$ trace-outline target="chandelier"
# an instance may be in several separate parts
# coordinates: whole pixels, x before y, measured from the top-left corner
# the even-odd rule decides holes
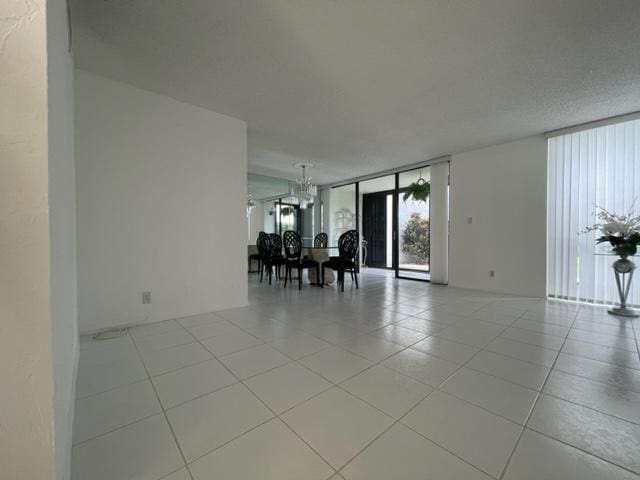
[[[302,168],[302,176],[294,182],[290,182],[290,195],[296,198],[301,209],[306,209],[313,201],[317,193],[317,186],[311,183],[311,177],[306,176],[306,167],[311,167],[314,165],[308,164],[296,164],[295,166]]]

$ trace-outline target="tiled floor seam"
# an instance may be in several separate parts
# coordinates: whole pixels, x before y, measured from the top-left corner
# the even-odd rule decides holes
[[[633,370],[640,372],[640,367],[636,368],[622,364],[617,363],[613,363],[602,360],[597,359],[577,353],[572,353],[574,352],[569,353],[564,351],[559,351],[558,354],[562,353],[562,354],[574,356],[589,360],[591,360],[607,364],[616,367],[625,368]],[[595,345],[595,346],[603,347],[599,345]],[[608,348],[607,346],[602,348]],[[628,353],[634,353],[633,351]],[[566,340],[571,340],[570,338]]]
[[[569,443],[563,440],[554,437],[546,433],[536,429],[530,426],[525,426],[525,430],[531,431],[550,439],[577,450],[587,455],[598,459],[606,463],[629,472],[634,475],[640,479],[640,474],[632,470],[627,467],[617,464],[595,453],[590,452],[578,446]]]
[[[631,326],[634,334],[636,345],[636,347],[639,360],[640,358],[640,334],[633,323],[631,323]]]
[[[576,402],[551,393],[541,391],[540,393],[563,401],[567,403],[587,409],[609,417],[611,417],[624,422],[639,426],[640,428],[640,421],[633,421],[619,416],[611,413],[605,412],[594,407]],[[592,379],[587,379],[592,381]]]
[[[517,449],[526,428],[545,387],[552,372],[558,360],[559,354],[565,344],[570,331],[570,329],[565,337],[561,346],[557,353],[540,389],[537,393],[536,397],[528,414],[524,422],[524,427],[520,432],[506,463],[499,477],[499,480],[503,480],[514,454]],[[575,322],[578,312],[576,311],[570,328],[571,328]]]
[[[300,359],[296,360],[292,359],[292,361],[285,364],[295,363],[309,371],[317,375],[331,383],[331,387],[329,387],[318,393],[302,401],[285,411],[280,414],[278,414],[274,411],[248,386],[243,382],[249,379],[263,374],[280,367],[283,366],[283,364],[263,372],[257,374],[247,378],[243,380],[239,379],[234,373],[225,366],[230,373],[242,384],[267,408],[272,412],[274,416],[282,421],[293,433],[319,456],[328,465],[335,471],[333,472],[339,472],[334,468],[332,467],[330,463],[303,439],[285,420],[281,418],[281,414],[282,415],[296,407],[311,400],[316,397],[329,390],[336,387],[347,393],[349,395],[353,396],[359,400],[362,401],[379,412],[390,418],[394,420],[392,426],[399,422],[400,419],[396,420],[391,417],[385,412],[376,407],[368,402],[367,402],[352,394],[343,388],[340,384],[345,382],[354,377],[359,375],[368,370],[380,364],[389,357],[387,357],[379,361],[374,363],[368,367],[341,381],[340,383],[336,383],[333,381],[314,371],[298,361],[305,357],[301,357]],[[212,450],[197,458],[207,455],[212,452],[232,441],[244,435],[257,428],[257,426],[235,437],[224,444],[219,446]],[[440,384],[444,383],[448,378],[460,369],[464,365],[460,365],[452,374],[443,380]],[[420,403],[426,399],[432,392],[431,392],[420,401],[416,403],[411,409],[412,410]],[[389,356],[394,355],[410,348],[410,345],[395,353]],[[357,453],[350,461],[362,452],[366,447],[366,445],[362,450]],[[365,360],[372,361],[360,355],[354,354]],[[426,384],[423,382],[419,382],[426,385],[435,389],[433,385]],[[421,340],[411,345],[414,345],[423,340]],[[398,372],[402,374],[403,376],[407,376],[409,378],[413,378]],[[268,421],[273,420],[273,417],[267,420]],[[371,444],[373,442],[368,442],[367,446]],[[335,347],[339,347],[339,345],[332,345]],[[307,355],[309,356],[319,352],[314,353]],[[376,439],[380,437],[381,433]],[[203,396],[212,392],[202,395]],[[268,423],[264,422],[261,424]],[[386,428],[385,432],[388,430]],[[190,401],[194,399],[188,400]],[[191,463],[193,463],[194,459]],[[189,403],[188,402],[183,403]]]
[[[484,473],[494,478],[496,478],[461,457],[452,452],[443,446],[433,441],[433,440],[414,430],[410,427],[402,422],[403,419],[421,403],[427,399],[434,391],[439,390],[437,386],[424,384],[433,388],[434,389],[422,399],[410,408],[410,409],[397,419],[386,429],[369,442],[358,452],[345,463],[338,471],[339,473],[373,443],[394,426],[399,423],[413,431],[417,434],[438,446],[470,466],[475,469]],[[482,350],[474,354],[468,361],[461,365],[441,382],[439,384],[440,386],[459,370]],[[354,376],[358,375],[367,370],[375,366],[380,364],[383,360],[354,375]],[[389,415],[365,401],[369,405],[389,417]],[[335,385],[337,386],[349,394],[354,395],[347,391],[340,385]],[[403,351],[410,348],[408,345]],[[346,379],[342,382],[345,382],[349,379]],[[356,396],[356,398],[360,398]]]
[[[87,395],[81,396],[76,396],[75,401],[88,399],[93,397],[117,390],[123,388],[139,383],[141,383],[150,379],[149,377],[141,379],[132,382],[124,384],[102,391],[101,391]]]
[[[449,449],[445,446],[439,443],[419,432],[413,428],[409,425],[400,420],[397,422],[402,424],[402,426],[410,430],[416,434],[427,440],[463,462],[468,465],[484,474],[493,479],[498,480],[498,478],[486,471],[471,463],[467,460]],[[521,427],[522,430],[526,427]],[[407,414],[411,412],[409,411]]]
[[[117,427],[110,430],[106,431],[94,436],[72,444],[72,447],[76,447],[96,439],[110,434],[132,425],[136,424],[153,417],[162,414],[162,409],[154,413],[135,420],[126,424]]]
[[[397,419],[394,419],[393,424],[386,429],[380,434],[371,441],[361,450],[357,453],[344,465],[338,470],[338,474],[352,461],[359,455],[369,446],[376,440],[394,426],[399,423],[413,431],[417,434],[438,446],[470,466],[477,470],[482,472],[490,477],[495,478],[494,476],[474,465],[469,462],[468,461],[429,438],[402,422],[402,418],[403,419],[421,403],[425,401],[435,390],[440,391],[439,386],[443,385],[446,381],[454,375],[461,369],[478,354],[484,350],[480,350],[477,352],[463,364],[459,364],[458,368],[449,375],[436,386],[424,384],[433,388],[434,389],[421,400],[415,404],[406,412]],[[496,414],[463,399],[459,399],[465,402],[475,406],[495,415]],[[524,429],[524,425],[517,424],[511,420],[501,416],[501,417],[515,424]],[[369,405],[388,416],[389,415],[372,405],[365,401]],[[354,395],[349,392],[339,385],[336,385],[351,395]],[[411,347],[406,347],[405,350],[410,348]],[[379,363],[374,365],[369,368],[379,364]],[[363,372],[359,372],[357,375]]]
[[[479,354],[484,351],[486,346],[492,342],[488,342],[485,346],[481,348],[465,362],[459,365],[459,367],[443,380],[436,386],[430,385],[428,386],[434,387],[434,390],[424,397],[421,401],[417,403],[412,407],[403,415],[399,418],[387,429],[375,439],[367,444],[364,448],[353,457],[337,472],[339,472],[354,459],[361,453],[378,438],[384,433],[394,426],[395,424],[399,423],[413,431],[417,434],[438,446],[462,461],[475,469],[480,471],[489,476],[493,478],[497,478],[496,477],[483,470],[472,464],[463,458],[459,456],[445,447],[441,445],[429,438],[419,432],[415,431],[414,429],[402,422],[403,417],[404,418],[435,391],[442,391],[439,387],[444,384],[447,380],[457,373],[461,368],[465,367],[467,363],[468,363]],[[526,420],[524,424],[520,424],[500,415],[497,415],[498,416],[515,424],[519,426],[521,431],[518,440],[516,443],[516,447],[525,428]],[[482,407],[476,405],[463,399],[459,399],[474,406],[482,409],[494,415],[496,414]],[[534,403],[531,408],[528,416],[527,417],[527,421],[534,407],[540,394],[538,390]],[[508,461],[505,465],[504,469],[505,470],[508,465],[512,455],[513,455],[513,451],[512,451]],[[405,350],[410,348],[417,343],[420,343],[421,339],[420,341],[406,347]],[[509,327],[507,325],[501,332],[501,333]],[[551,369],[549,369],[549,374],[548,372],[547,378],[550,373]],[[499,334],[493,339],[498,338]],[[505,472],[503,471],[500,479]],[[376,366],[374,365],[368,368]],[[453,342],[456,343],[461,343],[459,342]],[[363,372],[359,372],[359,374]],[[435,336],[437,335],[430,335]],[[515,446],[514,449],[515,452]],[[440,338],[442,337],[437,337]],[[447,340],[449,339],[444,339]],[[523,343],[525,342],[520,342]],[[462,344],[465,345],[467,344]],[[479,347],[474,347],[477,348]],[[402,372],[397,372],[400,373]],[[500,377],[495,377],[498,378]],[[545,380],[546,382],[546,377]],[[424,382],[419,382],[422,383]],[[514,382],[509,382],[512,383]],[[429,384],[424,384],[427,385]]]
[[[227,371],[241,384],[262,404],[273,414],[273,417],[245,432],[237,436],[212,450],[205,453],[198,458],[201,458],[220,448],[234,440],[243,436],[262,425],[266,424],[267,422],[277,418],[291,430],[294,435],[298,438],[306,445],[333,470],[334,474],[337,473],[336,469],[305,440],[294,430],[265,402],[241,379],[225,365],[221,362],[220,362]],[[287,362],[285,365],[292,363],[298,363],[293,360],[291,362]],[[195,462],[197,458],[189,462],[191,463]],[[189,463],[187,463],[187,467],[189,467]],[[266,371],[261,373],[259,374],[266,373]],[[308,399],[301,403],[308,401]],[[283,365],[279,365],[277,368]],[[269,371],[274,369],[270,369]]]
[[[345,379],[340,381],[339,383],[335,383],[334,381],[327,379],[330,383],[331,386],[312,396],[291,407],[279,414],[277,414],[244,383],[247,380],[256,376],[258,376],[283,366],[283,365],[279,365],[268,370],[263,372],[258,373],[247,378],[248,379],[241,380],[223,364],[223,365],[230,373],[235,378],[257,398],[274,416],[259,425],[256,426],[246,432],[240,434],[212,451],[216,450],[229,443],[239,438],[262,425],[274,419],[274,417],[279,419],[304,443],[321,458],[322,458],[324,462],[328,464],[333,471],[336,471],[326,460],[307,443],[304,439],[299,436],[295,430],[282,420],[281,416],[300,405],[309,401],[319,395],[334,387],[336,387],[350,395],[356,397],[361,401],[368,405],[372,408],[382,413],[387,416],[389,415],[376,407],[372,405],[365,400],[361,399],[357,396],[347,391],[341,384],[356,376],[360,375],[370,369],[375,367],[379,365],[383,362],[390,357],[400,353],[409,349],[416,351],[412,347],[428,338],[433,337],[437,337],[437,332],[433,332],[435,335],[432,334],[428,335],[418,330],[413,330],[425,335],[424,338],[407,346],[398,344],[402,347],[400,350],[377,361],[372,361],[367,357],[356,352],[352,352],[343,347],[342,345],[344,342],[339,343],[335,343],[331,341],[328,341],[320,337],[316,337],[312,332],[307,331],[303,329],[299,329],[301,334],[303,332],[308,335],[312,336],[321,340],[325,342],[330,345],[320,350],[321,351],[335,347],[337,347],[354,355],[373,363],[371,365],[364,369]],[[532,391],[536,392],[536,397],[530,410],[525,423],[528,423],[535,408],[539,400],[542,390],[546,385],[549,379],[550,374],[554,371],[563,371],[555,368],[558,362],[559,354],[564,346],[566,342],[571,331],[573,331],[573,326],[579,314],[579,310],[576,310],[573,314],[573,319],[567,333],[563,338],[562,344],[559,350],[548,349],[555,352],[554,360],[551,366],[549,367],[535,363],[526,361],[521,359],[517,359],[523,362],[533,365],[540,366],[548,369],[549,371],[545,377],[543,384],[539,391],[534,390],[530,387],[516,383],[508,379],[500,377],[496,375],[478,370],[472,367],[466,367],[472,369],[475,371],[479,371],[484,374],[500,379],[514,385],[518,385],[528,389]],[[133,344],[144,367],[147,374],[147,378],[138,380],[130,383],[129,385],[141,382],[148,379],[151,381],[156,397],[160,403],[161,412],[163,413],[168,424],[171,429],[174,440],[181,454],[182,453],[180,445],[177,441],[177,439],[166,414],[166,411],[171,409],[165,409],[161,402],[160,402],[158,394],[153,383],[151,379],[156,377],[170,372],[164,372],[153,377],[150,376],[145,364],[140,353],[136,340],[130,337]],[[402,418],[403,418],[414,409],[430,395],[434,391],[432,391],[426,396],[417,402],[402,416],[398,419],[393,422],[390,426],[365,445],[362,450],[358,452],[345,464],[338,469],[339,472],[356,458],[365,450],[370,446],[395,425],[398,423],[401,423]],[[492,342],[487,342],[489,343],[485,344],[473,355],[463,364],[459,364],[458,368],[454,371],[435,387],[434,392],[436,388],[437,390],[442,391],[440,387],[452,376],[456,374],[462,367],[467,365],[475,356],[483,352],[489,352],[511,358],[516,358],[509,355],[506,355],[500,352],[493,352],[486,347]],[[513,456],[518,447],[523,434],[524,430],[528,429],[532,431],[537,431],[530,427],[525,427],[521,430],[517,440],[512,450],[508,460],[500,476],[501,479],[505,474]],[[275,339],[265,342],[264,339],[261,339],[254,334],[242,327],[238,325],[231,321],[224,319],[220,319],[231,323],[238,328],[244,331],[254,337],[259,338],[263,343],[260,345],[268,345],[276,350],[279,350],[270,344],[280,339]],[[509,326],[504,323],[496,323],[484,320],[483,318],[482,322],[491,323],[504,327],[500,332],[492,341],[499,337],[502,333],[516,322],[517,318],[524,317],[528,310],[524,310]],[[302,364],[297,361],[307,357],[305,356],[313,355],[320,352],[317,351],[304,356],[297,359],[293,359],[286,354],[287,353],[282,352],[285,356],[291,359],[291,361],[284,364],[287,365],[294,363],[312,372],[317,375],[319,374]],[[614,418],[620,418],[620,420],[634,424],[634,422],[601,411],[592,407],[581,405],[577,403],[563,399],[561,400],[578,405]],[[197,342],[204,348],[212,354],[214,358],[218,360],[226,355],[224,355],[219,357],[217,356],[203,345],[201,340],[196,338],[193,334],[186,329],[183,325],[179,324],[181,328],[188,332],[195,340],[193,343]],[[497,416],[518,424],[519,423],[512,420],[490,411],[480,406],[463,399],[460,400],[471,404],[478,408],[480,408],[493,414]],[[542,434],[549,438],[551,438],[564,444],[568,445],[581,451],[585,451],[568,443],[555,438],[548,435]],[[281,320],[274,317],[269,316],[264,319],[270,319],[276,321],[285,325],[295,326],[294,324],[286,323]],[[598,382],[598,380],[596,379],[580,376],[582,375],[576,375],[570,372],[566,372],[570,375],[573,375],[577,377],[584,378],[588,380]],[[471,465],[475,469],[481,471],[482,470],[456,455],[451,452],[456,458],[458,458],[465,463]],[[638,340],[637,333],[632,323],[632,326],[635,338],[636,348],[636,354],[638,347]],[[358,336],[369,335],[374,331],[364,331],[358,330]],[[145,418],[137,420],[128,424],[129,425],[139,422],[152,416],[156,416],[159,412],[152,415],[146,416]],[[345,325],[352,325],[348,323],[353,321],[358,317],[354,316],[345,320]],[[526,342],[522,342],[518,340],[511,340],[516,342],[528,345],[532,345],[541,348],[545,348],[538,345],[532,344]],[[437,445],[439,445],[429,438],[423,435],[418,432],[414,432],[422,437],[427,439],[428,441]],[[608,460],[602,459],[603,460],[611,465],[615,465],[628,471],[631,471],[624,468]],[[98,393],[93,394],[83,397],[78,397],[78,399],[84,398],[88,398],[105,392],[96,392]],[[548,335],[555,336],[552,334],[547,334],[533,330],[529,330],[529,331],[543,335]],[[123,426],[108,432],[105,432],[98,436],[105,435],[119,429],[125,427]],[[178,368],[180,369],[172,370],[171,372],[175,372],[196,364],[194,364],[186,366]],[[125,387],[127,385],[122,385],[105,391],[117,390],[116,389]],[[448,342],[458,343],[462,345],[468,345],[463,343],[452,340],[446,339]],[[394,369],[394,371],[406,377],[413,378],[405,374]],[[441,358],[442,360],[449,361],[446,359],[432,354],[427,352],[430,355],[437,358]],[[488,302],[486,305],[475,311],[481,311],[487,306],[491,304]],[[602,458],[588,452],[584,452],[587,454],[596,458]],[[247,350],[256,347],[254,346],[250,347],[244,348],[238,351]],[[453,325],[458,322],[453,322],[455,323],[447,324],[444,328]],[[148,335],[137,340],[143,340],[150,337]],[[78,443],[79,445],[92,439],[88,439]],[[183,454],[183,462],[187,465],[186,459]],[[590,342],[585,342],[598,346],[603,346],[598,344],[594,344]],[[574,355],[583,358],[590,358],[579,355]],[[197,364],[205,362],[211,359],[207,359],[202,362],[195,363]],[[186,402],[184,402],[181,404],[187,403],[193,400],[192,398]],[[426,384],[423,382],[419,382],[421,383],[433,387],[433,385]],[[180,329],[176,328],[170,331],[177,331]],[[166,348],[170,348],[179,346],[181,345],[176,345]],[[562,398],[555,395],[550,395],[557,398]],[[202,455],[203,457],[211,452],[208,452]],[[440,445],[439,446],[440,448],[444,448],[444,450],[449,451]],[[203,394],[203,396],[211,393],[213,392],[207,392],[209,393]],[[410,318],[414,315],[410,315],[406,318]],[[472,319],[474,317],[472,315],[468,318]],[[411,330],[413,329],[407,327],[403,327]],[[160,334],[165,333],[169,333],[167,332],[160,332]],[[166,349],[165,348],[161,349],[158,349],[157,351]],[[473,347],[477,348],[479,347],[474,345]],[[190,475],[191,475],[190,469],[188,470]],[[325,378],[324,376],[320,375],[320,377]],[[596,334],[600,332],[592,332]],[[606,332],[601,334],[606,335]],[[414,430],[409,427],[406,427],[412,430]],[[525,331],[529,329],[524,328]],[[461,315],[458,312],[457,315]],[[384,326],[379,328],[385,328]],[[226,388],[225,386],[220,388]],[[193,463],[194,460],[189,463]],[[210,338],[215,338],[213,337],[207,337]],[[260,313],[257,309],[256,311]],[[457,398],[454,394],[453,396]],[[201,339],[204,341],[205,339]],[[606,346],[602,347],[606,348]],[[214,390],[216,391],[220,389]],[[340,320],[336,321],[339,322]]]
[[[614,383],[609,383],[600,379],[595,378],[586,376],[582,374],[577,373],[566,370],[564,370],[560,367],[556,367],[556,371],[559,372],[586,380],[604,385],[611,387],[615,387],[632,392],[640,394],[640,388],[634,390],[631,388],[623,388],[618,385]],[[640,371],[629,367],[620,366],[611,364],[606,364],[613,367],[617,367],[623,369],[627,369],[640,372]],[[578,356],[561,352],[561,354],[569,356]],[[585,357],[579,357],[582,358],[587,358]]]
[[[191,480],[195,480],[187,463],[186,458],[178,440],[172,425],[169,421],[166,411],[155,386],[151,380],[151,377],[149,376],[149,372],[139,351],[138,346],[134,340],[134,346],[142,363],[146,373],[148,377],[157,400],[161,408],[161,411],[168,426],[172,435],[173,439],[183,461],[184,465]]]

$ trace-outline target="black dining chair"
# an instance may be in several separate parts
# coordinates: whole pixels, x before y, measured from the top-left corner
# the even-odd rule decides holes
[[[272,274],[272,270],[270,262],[271,254],[271,240],[268,234],[259,235],[257,243],[258,252],[261,258],[260,281],[262,284],[264,272],[268,270],[268,277],[270,286],[271,284]]]
[[[345,272],[349,272],[353,281],[355,281],[356,290],[358,289],[357,268],[357,263],[356,259],[359,245],[359,233],[355,230],[349,230],[340,236],[338,242],[338,247],[339,255],[330,257],[330,259],[322,263],[322,284],[324,284],[325,268],[330,268],[338,273],[338,283],[341,287],[341,291],[344,292]]]
[[[262,256],[259,250],[259,248],[257,253],[250,254],[248,257],[248,261],[249,273],[252,273],[251,268],[251,262],[253,261],[257,261],[258,263],[258,268],[255,272],[261,272],[262,270]],[[258,235],[258,239],[256,242],[256,248],[258,247],[259,239],[262,235],[267,235],[264,231],[260,231]]]
[[[286,260],[283,255],[282,248],[282,238],[279,234],[275,233],[269,234],[270,242],[270,255],[271,253],[270,261],[271,265],[275,268],[276,279],[280,279],[280,267],[286,265]]]
[[[319,248],[326,248],[328,244],[328,236],[326,233],[322,232],[322,233],[317,234],[314,239],[314,247]]]
[[[302,283],[302,273],[304,269],[315,268],[316,270],[316,277],[319,282],[320,275],[320,267],[318,262],[312,259],[302,257],[302,244],[300,236],[297,232],[289,230],[284,232],[283,237],[283,242],[285,254],[286,266],[285,281],[284,285],[286,288],[287,280],[291,283],[292,279],[291,274],[292,270],[296,269],[298,273],[298,283],[299,289],[301,289]]]

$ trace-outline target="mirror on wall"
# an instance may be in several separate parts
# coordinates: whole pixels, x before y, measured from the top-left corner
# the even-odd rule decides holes
[[[294,230],[300,234],[305,245],[312,244],[316,226],[315,216],[318,202],[311,203],[305,209],[301,208],[296,198],[289,196],[290,181],[287,179],[249,173],[247,177],[247,192],[248,198],[254,205],[248,215],[248,239],[249,245],[254,245],[260,231],[283,234],[285,230]]]

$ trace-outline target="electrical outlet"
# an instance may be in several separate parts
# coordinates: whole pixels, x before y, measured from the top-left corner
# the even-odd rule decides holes
[[[494,270],[490,270],[489,272],[489,276],[491,277],[495,277],[495,272]]]
[[[151,292],[143,292],[142,295],[142,303],[145,304],[150,304],[151,302]]]

